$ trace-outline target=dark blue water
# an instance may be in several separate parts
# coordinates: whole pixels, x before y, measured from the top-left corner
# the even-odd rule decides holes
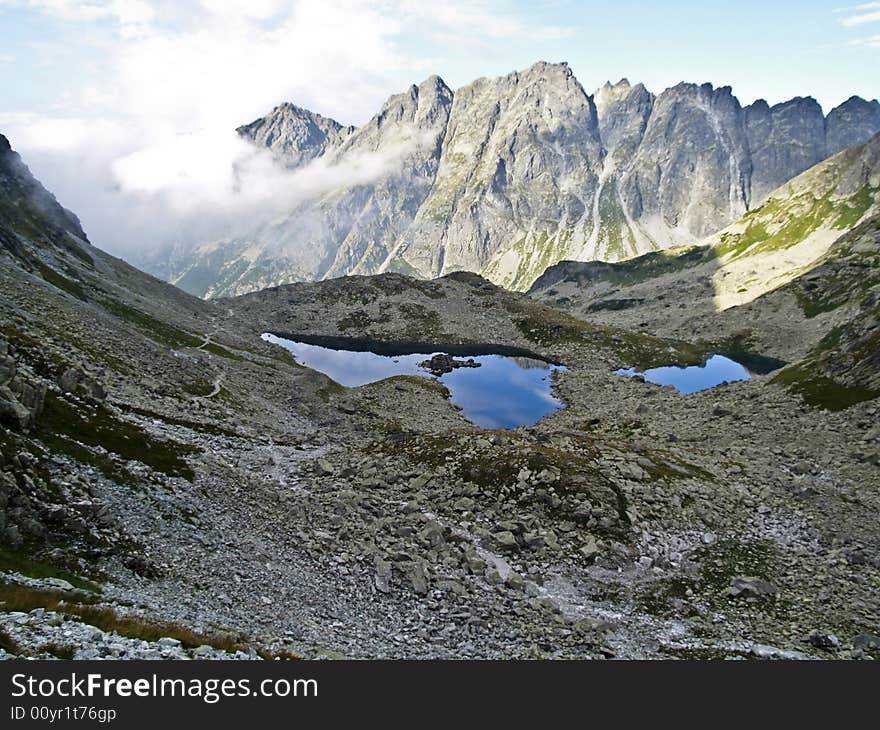
[[[634,368],[617,370],[616,373],[630,376],[641,375],[646,381],[660,385],[673,385],[681,394],[688,394],[712,388],[721,384],[751,379],[749,371],[741,364],[722,355],[713,355],[701,366],[668,366],[649,369],[638,373]]]
[[[471,357],[482,365],[478,368],[460,368],[437,378],[449,389],[451,401],[459,407],[467,418],[480,427],[490,429],[507,429],[531,425],[564,405],[551,392],[551,371],[566,368],[530,358],[495,355],[460,355],[455,357]],[[397,355],[382,355],[367,351],[355,351],[331,348],[289,340],[265,333],[263,339],[282,346],[289,350],[300,364],[321,372],[345,387],[355,387],[399,375],[433,376],[418,365],[438,352]]]

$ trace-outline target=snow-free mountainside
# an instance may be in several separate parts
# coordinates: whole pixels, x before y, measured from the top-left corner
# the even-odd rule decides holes
[[[879,137],[846,146],[830,114],[817,155],[847,148],[785,182],[734,156],[750,183],[742,188],[689,173],[685,182],[706,201],[706,219],[663,187],[632,221],[647,236],[649,219],[708,239],[620,262],[563,262],[540,274],[529,294],[505,289],[471,271],[426,280],[393,271],[279,285],[229,298],[199,299],[93,247],[78,220],[38,183],[0,135],[0,658],[74,658],[452,658],[879,659],[880,655],[880,299]],[[399,258],[432,274],[428,201],[446,238],[444,261],[453,259],[469,225],[540,226],[553,210],[585,164],[622,201],[657,159],[707,164],[713,155],[734,170],[712,139],[650,153],[657,108],[678,105],[682,120],[709,124],[696,99],[736,111],[731,95],[696,86],[666,92],[692,100],[666,104],[634,89],[633,105],[646,104],[646,130],[629,137],[622,121],[577,141],[565,131],[603,119],[564,67],[539,66],[524,75],[477,83],[453,96],[436,78],[391,103],[369,126],[353,131],[288,106],[277,112],[289,120],[251,125],[248,131],[293,166],[313,155],[342,154],[369,138],[378,148],[404,124],[423,130],[403,149],[411,172],[404,187],[392,176],[362,189],[338,191],[321,202],[328,210],[375,211],[374,230],[399,232]],[[407,375],[347,389],[260,338],[266,332],[382,346],[421,342],[431,351],[492,345],[566,366],[552,372],[552,392],[564,405],[529,428],[481,429],[464,417],[439,379]],[[725,355],[752,366],[752,378],[687,395],[614,371],[702,364],[709,355]],[[764,159],[792,159],[781,141],[764,150]],[[295,235],[295,216],[278,223],[277,235]],[[814,158],[797,158],[781,175],[790,176]],[[413,212],[404,220],[388,206],[395,201]],[[674,227],[666,214],[685,204]],[[352,237],[347,255],[362,259]],[[759,178],[767,191],[750,197]]]
[[[389,99],[379,113],[357,130],[286,102],[238,132],[259,148],[268,148],[281,166],[294,172],[315,165],[349,172],[346,183],[294,205],[286,214],[254,222],[250,233],[226,240],[210,241],[151,263],[153,269],[192,294],[211,297],[239,294],[283,283],[392,271],[428,279],[459,270],[475,272],[508,289],[527,290],[546,268],[561,261],[617,261],[676,245],[697,243],[761,206],[773,190],[832,155],[866,141],[880,130],[880,103],[853,97],[826,114],[813,98],[796,98],[771,107],[761,100],[743,108],[729,87],[681,83],[658,94],[624,80],[587,94],[566,64],[541,63],[497,79],[480,79],[454,92],[436,75]]]

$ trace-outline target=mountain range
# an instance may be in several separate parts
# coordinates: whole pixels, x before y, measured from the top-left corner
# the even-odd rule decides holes
[[[760,205],[774,189],[830,156],[866,140],[880,130],[880,103],[852,97],[825,115],[815,99],[798,97],[771,107],[763,99],[743,108],[729,87],[681,83],[658,94],[625,79],[587,94],[567,65],[540,62],[525,70],[494,79],[481,78],[454,92],[436,75],[390,98],[376,115],[361,128],[349,127],[286,102],[266,116],[238,129],[239,135],[271,153],[285,169],[308,172],[311,166],[352,172],[351,181],[294,204],[280,217],[255,221],[249,235],[202,244],[154,268],[186,291],[208,297],[238,294],[282,283],[394,271],[428,279],[458,270],[474,271],[509,289],[527,289],[548,267],[562,260],[617,261],[676,245],[694,243],[716,233]],[[373,168],[369,176],[361,175],[366,159]]]
[[[878,658],[880,399],[880,135],[843,150],[778,186],[744,215],[698,244],[684,244],[617,262],[561,262],[546,269],[527,294],[504,289],[471,272],[456,272],[428,281],[394,272],[281,285],[235,297],[204,301],[93,247],[75,215],[59,206],[0,134],[0,658],[602,658]],[[562,407],[528,427],[483,429],[468,420],[443,381],[405,374],[347,388],[260,337],[264,333],[375,348],[417,343],[428,353],[490,345],[566,366],[547,375]],[[312,140],[317,160],[402,123],[428,132],[387,146],[408,157],[418,174],[412,187],[337,192],[333,205],[380,204],[440,195],[441,170],[415,163],[448,132],[443,88],[436,79],[364,130],[349,132],[313,117],[297,138]],[[718,354],[773,371],[687,395],[616,371],[628,367],[695,366]],[[517,399],[488,381],[476,398],[504,407]],[[511,125],[516,109],[504,108],[497,125]],[[388,223],[415,235],[385,206]],[[528,148],[540,134],[514,134]]]

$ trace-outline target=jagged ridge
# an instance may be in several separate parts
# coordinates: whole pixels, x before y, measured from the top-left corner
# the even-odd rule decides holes
[[[691,243],[720,230],[760,204],[771,190],[841,149],[860,143],[880,129],[880,104],[853,97],[825,117],[814,99],[798,98],[771,107],[761,100],[743,109],[730,88],[682,83],[656,95],[624,79],[587,95],[566,64],[541,63],[497,79],[480,79],[454,93],[436,76],[394,98],[364,127],[351,133],[334,122],[287,104],[239,131],[280,156],[288,166],[301,166],[316,158],[333,165],[350,165],[368,155],[382,155],[386,163],[373,179],[352,184],[296,207],[283,220],[256,226],[250,236],[197,249],[171,280],[197,294],[211,296],[240,293],[280,283],[390,270],[428,278],[457,270],[472,270],[507,288],[526,289],[549,266],[563,259],[615,261],[678,244]]]

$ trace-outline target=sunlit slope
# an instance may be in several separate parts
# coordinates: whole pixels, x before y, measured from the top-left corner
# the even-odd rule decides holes
[[[880,210],[880,136],[875,136],[866,144],[849,149],[812,168],[773,192],[763,204],[720,232],[697,244],[676,247],[617,263],[591,262],[563,262],[549,269],[533,285],[530,292],[540,297],[552,296],[550,290],[562,295],[574,306],[601,307],[602,300],[615,299],[608,307],[624,309],[625,300],[650,300],[655,287],[660,286],[673,294],[689,290],[696,281],[703,295],[695,293],[692,299],[704,299],[708,289],[704,281],[709,277],[715,310],[748,302],[804,273],[817,263],[841,235]]]

